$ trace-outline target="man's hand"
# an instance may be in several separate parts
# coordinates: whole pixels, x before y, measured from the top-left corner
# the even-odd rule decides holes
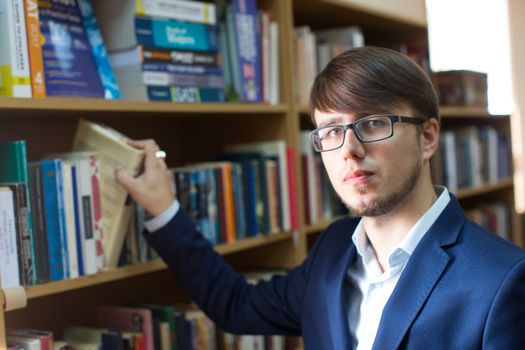
[[[160,214],[170,206],[173,202],[175,197],[172,191],[171,180],[170,174],[166,164],[163,159],[158,159],[155,153],[159,149],[154,140],[149,139],[137,141],[129,139],[128,144],[134,147],[144,150],[144,172],[134,179],[125,169],[118,167],[115,168],[115,176],[117,181],[128,191],[135,201],[145,209],[151,215],[156,216]]]

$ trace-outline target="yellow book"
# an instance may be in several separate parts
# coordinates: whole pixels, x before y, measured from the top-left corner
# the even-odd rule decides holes
[[[106,126],[80,119],[72,148],[77,151],[96,151],[100,158],[100,187],[103,225],[104,229],[103,242],[106,266],[115,267],[118,261],[133,208],[127,201],[128,195],[126,190],[115,180],[114,171],[116,165],[121,165],[128,173],[137,175],[142,165],[143,159],[143,151],[135,148],[127,144],[128,138],[119,132]]]

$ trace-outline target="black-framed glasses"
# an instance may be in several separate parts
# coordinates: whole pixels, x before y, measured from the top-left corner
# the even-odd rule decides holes
[[[342,147],[345,141],[345,137],[347,129],[352,129],[358,140],[363,143],[368,143],[375,142],[387,139],[393,136],[393,124],[396,122],[405,122],[419,125],[424,123],[427,119],[419,117],[413,117],[393,115],[372,115],[360,119],[353,123],[342,125],[331,125],[319,128],[310,133],[310,138],[315,150],[319,152],[324,152],[334,150]]]

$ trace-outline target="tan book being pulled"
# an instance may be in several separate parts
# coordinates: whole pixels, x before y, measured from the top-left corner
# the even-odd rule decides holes
[[[103,240],[106,267],[116,267],[119,258],[131,216],[132,206],[126,201],[128,196],[127,191],[115,180],[114,169],[117,164],[125,168],[128,173],[137,175],[142,165],[143,159],[143,151],[135,148],[127,144],[128,138],[119,132],[109,127],[80,119],[73,145],[74,151],[96,151],[100,158],[100,187],[103,227],[104,227]]]

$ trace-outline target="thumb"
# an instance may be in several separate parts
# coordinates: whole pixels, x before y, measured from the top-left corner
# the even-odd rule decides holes
[[[129,192],[134,186],[135,179],[130,175],[128,173],[122,166],[118,165],[116,165],[114,169],[115,177],[118,183],[119,183]]]

